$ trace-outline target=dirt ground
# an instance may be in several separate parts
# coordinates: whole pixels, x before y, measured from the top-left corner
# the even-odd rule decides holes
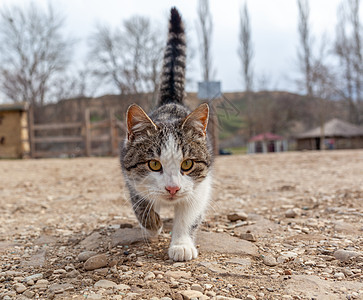
[[[198,236],[199,257],[191,262],[175,263],[168,259],[167,252],[170,235],[172,211],[165,209],[161,212],[165,227],[164,232],[156,239],[146,242],[140,231],[130,205],[117,158],[42,159],[38,160],[0,160],[0,299],[26,299],[30,298],[51,299],[219,299],[363,299],[363,150],[356,151],[298,152],[260,155],[250,155],[218,157],[215,162],[213,199],[206,220],[200,228]]]

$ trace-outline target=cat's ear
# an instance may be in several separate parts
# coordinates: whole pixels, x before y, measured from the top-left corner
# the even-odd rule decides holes
[[[209,107],[207,103],[203,103],[196,109],[187,116],[182,125],[182,128],[190,126],[198,130],[202,131],[202,132],[205,137],[209,116]]]
[[[147,115],[140,106],[136,105],[137,104],[132,104],[128,109],[126,115],[127,131],[128,129],[127,136],[129,141],[131,137],[140,133],[147,132],[145,131],[151,128],[156,129],[157,129],[157,127],[154,123]]]

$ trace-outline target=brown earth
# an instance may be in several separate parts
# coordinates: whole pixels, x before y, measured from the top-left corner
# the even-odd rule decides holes
[[[164,232],[154,241],[146,241],[140,232],[128,201],[117,158],[91,158],[0,161],[0,299],[50,298],[65,299],[230,299],[363,299],[363,150],[358,151],[301,152],[261,155],[217,157],[215,165],[213,200],[207,217],[199,231],[198,241],[200,256],[195,260],[178,264],[168,260],[167,251],[170,235],[172,211],[165,209],[162,213],[165,225]]]

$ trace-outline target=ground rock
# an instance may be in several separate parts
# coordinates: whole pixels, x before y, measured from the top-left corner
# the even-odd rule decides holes
[[[202,231],[198,233],[197,242],[200,246],[200,251],[211,252],[216,252],[226,254],[232,254],[247,255],[258,256],[258,249],[253,243],[233,237],[226,233],[204,232]]]
[[[97,252],[93,251],[84,251],[78,254],[80,255],[77,256],[77,260],[81,262],[83,262],[90,258],[91,257],[97,255]]]
[[[27,288],[26,286],[25,286],[21,283],[16,283],[18,284],[14,284],[16,285],[14,286],[17,293],[19,293],[19,294],[24,292]]]
[[[231,213],[227,215],[228,220],[232,221],[233,222],[237,221],[239,220],[244,221],[248,219],[248,215],[246,213],[242,212],[237,212],[235,213]]]
[[[264,256],[263,257],[263,261],[265,265],[270,266],[276,266],[278,264],[276,260],[272,255],[268,254]]]
[[[106,289],[115,287],[117,284],[115,282],[108,280],[101,280],[97,281],[94,285],[95,288],[102,288]]]
[[[335,250],[334,254],[333,254],[336,259],[342,262],[348,261],[350,259],[356,257],[360,255],[360,253],[353,251],[349,251],[341,249],[336,251]]]
[[[71,284],[66,283],[62,284],[58,283],[54,283],[49,286],[49,291],[55,293],[55,294],[62,293],[66,291],[73,290],[74,288],[75,287]]]
[[[190,300],[194,298],[198,298],[203,297],[203,293],[199,291],[193,290],[186,290],[178,292],[182,295],[184,300]]]
[[[84,269],[88,271],[97,269],[105,267],[108,263],[107,256],[104,254],[99,254],[101,255],[96,255],[92,257],[89,258],[84,264]]]
[[[187,279],[191,277],[191,272],[181,271],[167,271],[165,274],[165,276],[174,278],[175,279],[183,278]]]
[[[127,245],[136,244],[134,243],[145,241],[145,236],[142,234],[141,229],[137,228],[120,228],[115,231],[115,232],[111,234],[111,241],[112,247],[114,247],[118,245]]]

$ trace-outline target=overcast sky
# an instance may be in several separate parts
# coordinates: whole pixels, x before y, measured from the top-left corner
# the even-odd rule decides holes
[[[254,52],[253,62],[256,76],[256,88],[261,88],[260,80],[263,76],[266,80],[265,88],[296,91],[294,80],[297,76],[296,55],[298,43],[297,24],[297,5],[295,0],[249,0],[247,2],[251,21]],[[140,0],[52,0],[53,6],[66,16],[67,32],[81,41],[77,50],[76,57],[82,58],[86,52],[86,38],[92,31],[97,22],[117,26],[124,20],[135,14],[148,16],[155,22],[164,27],[171,6],[177,6],[183,17],[193,46],[197,49],[196,19],[197,0],[179,1],[157,0],[158,1]],[[213,64],[216,70],[216,80],[222,81],[222,92],[243,90],[243,83],[241,75],[241,65],[237,55],[239,27],[239,14],[244,0],[211,0],[210,5],[214,26],[212,46]],[[314,0],[310,1],[312,29],[318,43],[322,33],[327,32],[332,38],[335,28],[337,7],[342,0]],[[195,83],[188,88],[196,91],[196,82],[202,78],[199,66],[199,59],[197,55],[193,63],[193,72],[189,75]],[[23,5],[30,2],[26,0],[0,0],[0,6],[15,4]],[[47,0],[32,0],[41,5],[46,5]],[[363,19],[363,9],[361,9],[361,19]]]

